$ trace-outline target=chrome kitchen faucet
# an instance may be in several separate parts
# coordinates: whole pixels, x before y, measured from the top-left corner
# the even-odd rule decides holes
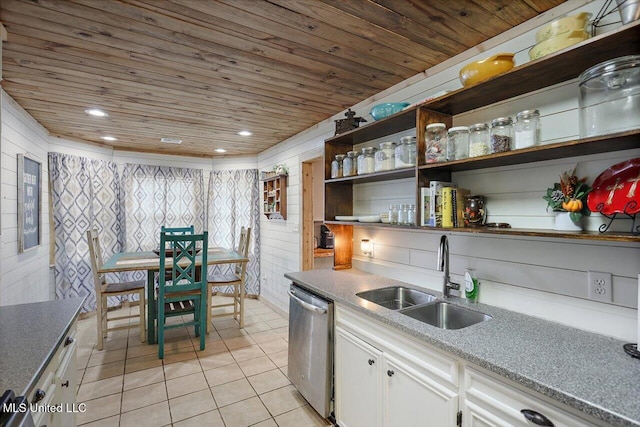
[[[443,235],[441,237],[438,251],[437,268],[438,271],[444,271],[443,282],[443,298],[451,297],[450,292],[451,289],[458,290],[460,289],[460,284],[454,283],[450,281],[449,268],[449,248],[447,236]]]

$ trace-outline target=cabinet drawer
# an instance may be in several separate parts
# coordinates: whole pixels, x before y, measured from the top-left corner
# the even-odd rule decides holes
[[[594,425],[578,418],[574,415],[516,387],[466,366],[464,372],[464,388],[466,412],[465,417],[470,425],[479,426],[530,426],[534,423],[528,422],[521,410],[528,410],[532,416],[535,412],[545,417],[556,427],[585,427]]]

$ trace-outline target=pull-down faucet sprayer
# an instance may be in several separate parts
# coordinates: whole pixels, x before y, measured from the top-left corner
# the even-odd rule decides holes
[[[443,297],[447,298],[451,296],[450,289],[460,290],[460,285],[456,283],[450,282],[449,267],[449,247],[447,237],[446,235],[441,236],[438,252],[437,271],[444,271],[443,280]]]

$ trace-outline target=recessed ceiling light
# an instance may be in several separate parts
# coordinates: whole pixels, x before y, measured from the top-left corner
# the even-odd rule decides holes
[[[119,140],[115,137],[111,136],[101,136],[101,139],[111,142]]]
[[[239,135],[242,136],[251,136],[252,134],[252,132],[246,130],[243,130],[236,133]]]
[[[226,153],[227,151],[227,150],[222,148],[218,148],[214,150],[217,153]]]
[[[93,116],[98,117],[105,117],[109,115],[105,111],[95,108],[91,108],[93,109],[86,109],[85,112],[86,113]]]
[[[182,140],[180,139],[167,137],[163,137],[159,140],[164,143],[177,144],[181,144]]]

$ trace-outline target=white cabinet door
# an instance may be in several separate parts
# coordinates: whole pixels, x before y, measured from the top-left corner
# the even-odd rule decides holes
[[[336,328],[335,349],[335,410],[337,423],[342,427],[372,427],[381,426],[382,416],[380,403],[382,399],[381,392],[382,391],[380,370],[382,353],[372,346],[338,327]]]
[[[385,406],[384,416],[385,420],[385,426],[392,427],[422,427],[427,425],[432,426],[455,426],[458,409],[458,393],[436,382],[408,364],[385,353],[383,366]]]
[[[77,372],[76,371],[76,351],[77,343],[75,337],[75,333],[68,335],[68,340],[63,344],[64,349],[61,355],[61,360],[54,379],[58,394],[57,403],[62,405],[63,410],[54,417],[54,427],[76,427],[76,416],[74,404],[76,403]]]

